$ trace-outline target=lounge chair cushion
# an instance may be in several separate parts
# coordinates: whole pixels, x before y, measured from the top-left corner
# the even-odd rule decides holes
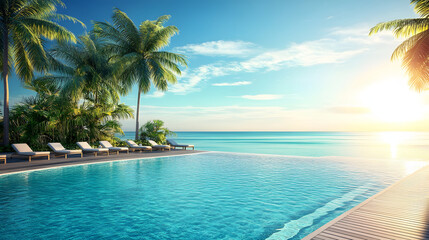
[[[47,152],[43,151],[44,152],[18,152],[18,155],[31,156],[45,155],[49,155],[50,153],[51,152]]]
[[[106,141],[99,141],[100,145],[105,148],[108,148],[113,147],[110,142]]]
[[[92,152],[101,152],[108,151],[108,149],[106,148],[93,148],[86,142],[77,142],[77,144],[83,151]]]
[[[175,140],[169,139],[167,141],[171,146],[178,147],[194,147],[194,145],[186,144],[177,144],[177,142],[173,141]]]
[[[94,149],[86,142],[77,142],[77,145],[82,149],[86,149],[84,150],[90,149]]]
[[[106,148],[92,148],[90,149],[82,149],[83,151],[88,152],[106,152],[110,150]]]
[[[17,152],[19,153],[28,152],[33,152],[33,151],[27,144],[23,143],[18,143],[20,144],[12,144],[13,149]]]
[[[126,147],[113,147],[110,142],[106,141],[100,141],[100,143],[104,148],[108,148],[109,150],[118,151],[126,151],[129,149]]]
[[[132,140],[128,140],[126,141],[128,145],[134,147],[138,147],[138,145]]]
[[[82,153],[82,150],[57,150],[59,151],[55,151],[55,153],[68,154],[78,154]]]
[[[61,143],[48,143],[48,145],[55,153],[64,154],[81,154],[82,152],[82,150],[68,150],[63,147]]]
[[[48,145],[54,152],[62,150],[66,150],[62,145],[61,143],[48,143]]]
[[[148,140],[148,142],[153,146],[151,147],[160,148],[170,148],[170,146],[168,145],[160,145],[154,141],[152,140]]]
[[[150,146],[134,146],[130,148],[142,149],[146,149],[149,150],[153,148]]]
[[[129,149],[126,147],[108,147],[109,150],[120,151],[125,151]]]
[[[48,155],[51,153],[49,152],[34,152],[28,145],[24,143],[19,143],[21,144],[12,144],[13,149],[17,152],[18,155],[30,156],[43,155]]]
[[[141,149],[145,149],[149,150],[153,148],[150,146],[141,146],[137,145],[134,141],[130,140],[125,141],[127,142],[127,143],[130,147],[131,148]]]

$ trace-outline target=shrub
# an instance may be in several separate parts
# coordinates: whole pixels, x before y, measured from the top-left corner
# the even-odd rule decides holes
[[[148,139],[153,140],[160,144],[165,144],[166,142],[166,137],[170,135],[176,135],[176,134],[165,127],[164,126],[164,122],[160,120],[151,120],[153,121],[149,121],[141,127],[139,131],[140,133],[140,140],[143,140]]]

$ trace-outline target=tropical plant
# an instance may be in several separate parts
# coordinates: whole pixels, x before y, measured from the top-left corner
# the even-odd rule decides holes
[[[168,88],[168,83],[176,83],[176,76],[181,74],[180,66],[187,66],[187,61],[183,55],[161,50],[169,45],[171,37],[179,32],[176,26],[164,26],[164,24],[171,16],[162,16],[154,21],[144,21],[137,27],[129,17],[122,11],[115,9],[112,17],[113,24],[105,22],[96,22],[94,28],[94,32],[99,36],[108,40],[107,48],[116,56],[114,59],[120,62],[122,67],[121,79],[128,81],[137,83],[138,87],[137,113],[136,116],[136,139],[138,138],[140,99],[142,93],[147,93],[150,89],[152,83],[159,91],[166,91]]]
[[[112,61],[111,56],[105,49],[104,43],[91,34],[80,36],[77,44],[60,42],[49,51],[49,64],[48,68],[52,73],[39,78],[39,80],[48,81],[55,81],[62,84],[63,93],[70,96],[75,100],[83,99],[99,105],[103,103],[117,103],[120,95],[126,94],[130,86],[126,86],[126,81],[120,81],[117,77],[120,66]]]
[[[392,55],[392,60],[402,58],[402,66],[406,69],[409,76],[409,86],[418,91],[426,90],[429,85],[429,1],[425,0],[410,0],[411,4],[414,4],[414,9],[416,13],[420,15],[420,18],[406,19],[401,19],[380,23],[373,27],[370,31],[370,35],[386,30],[393,30],[396,37],[407,37],[407,39],[398,46],[394,51]]]
[[[76,41],[75,36],[65,28],[56,23],[57,20],[70,20],[74,22],[79,22],[77,19],[61,14],[56,13],[57,6],[65,6],[61,0],[1,0],[0,5],[0,52],[2,56],[0,59],[2,76],[4,84],[4,115],[3,142],[6,146],[9,142],[9,92],[8,79],[9,73],[12,69],[21,80],[28,82],[32,79],[35,71],[46,71],[47,56],[44,48],[46,39],[62,41]]]
[[[139,131],[140,133],[140,139],[144,140],[148,139],[153,140],[161,144],[166,142],[166,137],[170,135],[176,135],[176,134],[168,129],[168,128],[164,127],[164,122],[161,120],[153,120],[147,122],[141,127]]]
[[[129,107],[123,104],[108,104],[98,105],[89,101],[79,104],[68,96],[61,94],[61,88],[56,82],[48,81],[35,80],[27,84],[27,88],[37,92],[36,96],[25,98],[22,103],[16,105],[11,112],[11,140],[15,142],[26,142],[35,148],[41,150],[45,148],[47,143],[53,141],[62,143],[68,146],[72,146],[75,142],[84,140],[93,143],[99,140],[110,140],[115,139],[114,133],[124,134],[117,120],[133,117],[133,110]]]

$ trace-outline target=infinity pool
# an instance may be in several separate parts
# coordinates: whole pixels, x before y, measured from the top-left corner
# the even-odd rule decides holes
[[[148,159],[122,161],[58,168],[0,176],[0,239],[219,239],[300,239],[342,213],[406,175],[423,166],[424,162],[381,160],[367,160],[331,157],[321,158],[222,153],[203,153],[193,155]]]

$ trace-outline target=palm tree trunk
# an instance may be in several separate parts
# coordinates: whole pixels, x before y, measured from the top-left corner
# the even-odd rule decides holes
[[[9,145],[9,96],[8,75],[8,60],[9,56],[8,51],[8,30],[6,29],[4,30],[3,39],[4,46],[3,53],[3,66],[2,70],[4,83],[4,104],[3,131],[3,144],[5,145]]]
[[[139,114],[140,102],[141,92],[141,88],[139,85],[138,94],[137,110],[136,117],[136,125],[135,140],[138,140],[139,130]]]

